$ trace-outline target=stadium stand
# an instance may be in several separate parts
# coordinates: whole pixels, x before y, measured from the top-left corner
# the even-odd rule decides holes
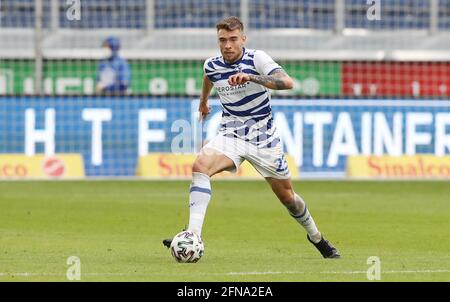
[[[382,1],[380,7],[380,20],[372,21],[367,18],[368,5],[366,1],[354,0],[189,0],[182,1],[172,0],[97,0],[83,1],[81,7],[82,21],[70,20],[65,16],[69,5],[63,0],[41,0],[43,4],[43,23],[42,56],[48,60],[98,60],[101,56],[100,44],[109,35],[115,35],[121,40],[123,57],[132,60],[202,60],[217,53],[214,25],[221,18],[231,15],[240,16],[247,25],[248,47],[265,50],[278,60],[293,61],[382,61],[449,62],[450,56],[450,0],[400,0]],[[35,60],[35,0],[2,0],[0,6],[0,55],[3,60]]]
[[[87,1],[45,0],[0,0],[0,154],[32,153],[35,144],[37,153],[82,153],[87,176],[129,176],[137,174],[137,154],[169,152],[174,134],[172,122],[196,120],[196,102],[201,91],[204,59],[219,54],[215,25],[222,17],[238,15],[246,23],[247,48],[264,50],[278,62],[294,80],[294,89],[285,91],[273,91],[274,103],[281,115],[279,121],[289,153],[294,156],[302,173],[345,174],[346,155],[378,153],[400,154],[425,153],[446,154],[448,147],[447,105],[450,94],[450,0],[406,0],[372,1],[372,5],[363,0],[93,0]],[[99,63],[106,58],[100,46],[109,36],[116,36],[120,42],[120,56],[128,60],[131,77],[124,96],[108,98],[98,87]],[[216,101],[209,126],[204,127],[211,136],[221,114]],[[67,17],[71,6],[80,3],[80,20]],[[323,124],[312,126],[315,114],[325,112]],[[117,74],[106,69],[104,79],[112,79]],[[202,141],[194,134],[192,146],[197,148]],[[367,16],[378,3],[377,14]],[[52,138],[56,132],[55,140],[42,141],[43,136]],[[362,97],[371,104],[364,107]],[[42,6],[42,18],[36,18],[39,12]]]

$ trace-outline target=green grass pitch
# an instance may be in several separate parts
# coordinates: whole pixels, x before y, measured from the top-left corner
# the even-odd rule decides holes
[[[381,281],[450,281],[450,182],[372,182],[294,181],[295,190],[304,197],[317,224],[324,234],[340,251],[343,258],[339,260],[324,260],[306,239],[306,233],[290,216],[263,181],[212,181],[213,193],[203,231],[205,255],[197,264],[180,264],[175,262],[160,240],[172,236],[184,227],[188,218],[188,197],[189,181],[66,181],[60,182],[0,182],[0,281],[66,281],[67,257],[78,256],[81,263],[81,281],[368,281],[366,272],[371,265],[366,263],[369,256],[378,256],[381,262]]]

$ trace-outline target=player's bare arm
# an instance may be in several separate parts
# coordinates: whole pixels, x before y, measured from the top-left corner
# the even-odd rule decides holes
[[[203,81],[202,90],[201,94],[199,108],[200,116],[200,120],[201,120],[205,119],[210,112],[210,108],[208,104],[208,98],[213,87],[213,84],[205,74]]]
[[[275,90],[285,90],[292,89],[294,84],[293,81],[286,72],[282,69],[277,69],[270,75],[257,75],[241,73],[236,74],[230,77],[228,81],[230,85],[234,86],[243,84],[249,81],[262,85],[270,89]]]

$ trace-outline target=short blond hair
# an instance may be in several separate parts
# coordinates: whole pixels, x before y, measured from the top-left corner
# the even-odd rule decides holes
[[[229,17],[228,17],[220,21],[216,24],[216,28],[218,32],[219,30],[223,29],[228,31],[232,31],[238,29],[242,32],[244,31],[244,25],[241,20],[237,17],[233,16]]]

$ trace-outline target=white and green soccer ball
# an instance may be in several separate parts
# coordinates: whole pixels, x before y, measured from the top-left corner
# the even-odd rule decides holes
[[[170,246],[170,250],[172,255],[177,262],[186,263],[194,263],[198,261],[203,256],[204,252],[204,245],[202,240],[200,236],[195,233],[191,231],[183,231],[174,236]]]

